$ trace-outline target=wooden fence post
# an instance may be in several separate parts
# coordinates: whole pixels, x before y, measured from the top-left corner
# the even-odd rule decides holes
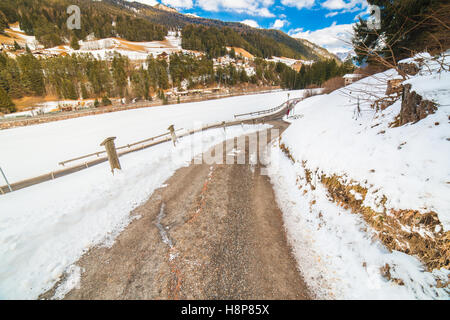
[[[13,190],[9,182],[6,177],[6,176],[3,171],[1,167],[0,166],[0,170],[2,174],[4,179],[5,179],[7,185],[11,193],[12,191],[13,193]],[[3,190],[2,188],[2,192],[3,194]]]
[[[177,140],[176,134],[175,132],[174,125],[170,125],[168,129],[170,132],[171,136],[174,146],[176,146]]]
[[[106,151],[111,168],[112,173],[114,176],[114,169],[118,169],[121,170],[121,167],[117,153],[114,141],[117,137],[110,137],[106,139],[99,145],[101,146],[105,146]]]

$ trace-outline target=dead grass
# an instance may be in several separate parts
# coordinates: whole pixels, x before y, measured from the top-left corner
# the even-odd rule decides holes
[[[241,55],[246,58],[250,59],[254,59],[254,56],[250,53],[244,49],[239,47],[228,47],[231,49],[229,50],[234,49],[237,55]]]
[[[376,231],[378,237],[385,246],[391,250],[395,250],[418,257],[427,267],[429,271],[436,269],[444,268],[449,269],[450,265],[450,232],[444,232],[436,212],[431,211],[423,214],[416,210],[398,210],[386,209],[384,206],[387,200],[385,196],[381,202],[384,208],[383,212],[378,212],[369,207],[362,205],[367,193],[367,189],[355,184],[348,185],[341,183],[341,177],[335,175],[331,176],[322,175],[321,180],[322,184],[327,187],[329,194],[334,201],[343,208],[351,210],[352,213],[361,214],[366,222]],[[362,200],[357,200],[350,190],[352,190],[362,195]]]
[[[345,81],[343,77],[335,77],[326,81],[323,85],[324,90],[323,93],[327,94],[332,92],[345,86]]]
[[[442,268],[450,269],[450,231],[445,232],[436,212],[431,211],[424,213],[414,210],[395,210],[386,208],[387,198],[384,194],[380,203],[383,208],[382,212],[378,212],[363,204],[368,192],[367,189],[352,181],[346,184],[342,182],[342,177],[335,175],[330,176],[322,175],[320,181],[327,189],[331,198],[336,204],[353,213],[362,215],[367,224],[374,230],[378,239],[390,250],[394,250],[415,256],[424,263],[429,271]],[[312,183],[312,171],[307,168],[307,161],[302,161],[307,183],[313,191],[315,187]],[[288,147],[280,142],[279,145],[284,154],[294,163],[296,162]],[[391,278],[388,266],[381,270],[386,278],[402,286],[402,280]],[[448,286],[450,282],[438,284],[442,287]],[[362,195],[360,199],[356,198],[355,193]]]
[[[15,104],[18,111],[24,111],[22,110],[38,105],[36,104],[52,101],[56,101],[60,100],[57,96],[49,95],[44,97],[36,96],[30,96],[24,97],[20,99],[12,99]]]

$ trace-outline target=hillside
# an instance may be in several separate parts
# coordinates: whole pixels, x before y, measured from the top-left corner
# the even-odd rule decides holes
[[[279,142],[273,146],[273,152],[281,159],[272,163],[271,175],[290,238],[302,272],[313,288],[324,298],[331,296],[346,299],[448,299],[450,215],[449,186],[450,132],[448,124],[450,114],[449,65],[448,53],[434,57],[425,53],[399,63],[417,66],[404,82],[394,69],[373,75],[331,93],[312,97],[299,103],[292,112],[296,117]],[[389,104],[377,109],[377,100],[395,97],[387,82],[401,83],[406,89],[402,100],[399,95]],[[405,124],[401,123],[404,110],[416,109],[419,117]],[[432,101],[435,108],[429,114],[419,110]]]
[[[271,56],[285,56],[291,58],[310,60],[310,59],[317,60],[325,58],[299,41],[278,30],[256,29],[240,23],[234,22],[228,22],[212,19],[207,19],[165,10],[161,10],[155,7],[148,6],[135,2],[131,3],[121,0],[106,0],[109,2],[122,6],[135,8],[143,16],[150,21],[157,24],[163,25],[169,28],[182,28],[190,24],[200,26],[217,28],[221,30],[231,30],[237,34],[235,38],[231,39],[227,39],[226,46],[234,46],[233,41],[237,41],[247,43],[252,46],[250,53],[267,58]]]
[[[331,53],[326,49],[319,46],[305,39],[296,39],[300,42],[306,46],[313,50],[314,53],[326,59],[332,59],[339,63],[342,61],[345,61],[345,59],[341,59],[336,55],[332,53]]]
[[[267,58],[275,56],[309,60],[317,60],[325,58],[321,54],[293,38],[278,30],[255,29],[240,23],[225,22],[217,20],[198,18],[191,15],[184,15],[171,8],[161,5],[153,7],[139,3],[120,0],[106,0],[99,2],[94,2],[90,0],[5,0],[0,3],[0,17],[6,17],[9,24],[19,22],[21,28],[28,36],[36,36],[37,40],[46,47],[53,47],[63,44],[71,39],[84,40],[89,34],[94,34],[97,38],[120,37],[130,41],[145,41],[162,40],[167,33],[168,29],[181,29],[190,24],[207,28],[218,28],[222,33],[230,35],[224,39],[223,46],[231,46],[242,47],[255,56]],[[71,4],[78,5],[83,13],[82,17],[81,30],[72,32],[67,29],[65,23],[67,18],[66,9]],[[4,28],[0,22],[0,34]]]
[[[58,105],[67,101],[104,99],[110,97],[129,101],[157,99],[167,104],[166,94],[176,99],[187,90],[204,90],[234,88],[245,91],[250,88],[267,87],[289,89],[301,89],[310,85],[319,86],[330,78],[343,75],[352,70],[351,66],[344,65],[322,48],[292,38],[278,30],[255,29],[245,25],[195,17],[181,14],[171,8],[158,5],[154,7],[120,0],[111,0],[96,2],[89,0],[75,0],[82,12],[81,30],[70,31],[66,26],[68,0],[4,0],[0,5],[0,116],[19,111],[15,116],[27,116],[33,108],[41,110],[38,103],[51,101],[49,97],[57,97],[53,102]]]

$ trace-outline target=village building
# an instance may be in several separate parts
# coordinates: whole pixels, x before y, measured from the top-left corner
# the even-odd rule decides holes
[[[343,76],[343,77],[345,81],[345,86],[349,85],[363,78],[363,75],[361,74],[347,74]]]

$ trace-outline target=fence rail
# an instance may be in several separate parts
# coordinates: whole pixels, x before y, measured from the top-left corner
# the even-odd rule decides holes
[[[61,177],[92,167],[108,160],[107,156],[99,157],[107,151],[96,152],[60,162],[59,165],[63,166],[68,163],[97,156],[98,158],[79,164],[59,170],[54,171],[35,177],[27,179],[4,186],[0,186],[0,194],[4,194]],[[198,129],[189,130],[177,136],[181,138],[203,131],[216,128],[227,127],[242,124],[255,124],[259,122],[263,122],[282,118],[286,109],[293,107],[300,99],[292,99],[275,108],[249,113],[244,115],[257,115],[259,116],[249,119],[238,120],[226,122],[224,121],[208,125]],[[149,138],[119,147],[115,150],[124,150],[118,153],[119,157],[127,154],[152,147],[172,140],[169,132]],[[184,130],[179,128],[176,132]],[[273,111],[279,111],[276,113]]]
[[[117,147],[116,150],[120,150],[133,147],[134,146],[145,143],[146,142],[152,141],[156,139],[170,134],[170,132],[159,135],[143,140],[130,144],[125,145],[120,147]],[[58,164],[63,166],[68,163],[88,158],[95,156],[99,157],[101,153],[102,154],[106,153],[106,150],[96,152],[92,153],[86,155],[71,159],[60,162]],[[185,129],[179,129],[175,131],[177,132]]]
[[[304,98],[296,98],[298,99],[293,99],[289,100],[281,105],[280,106],[269,109],[258,111],[240,114],[234,115],[235,119],[236,118],[249,115],[250,116],[258,116],[260,115],[273,113],[276,111],[280,111],[284,109],[291,108],[294,106]]]

